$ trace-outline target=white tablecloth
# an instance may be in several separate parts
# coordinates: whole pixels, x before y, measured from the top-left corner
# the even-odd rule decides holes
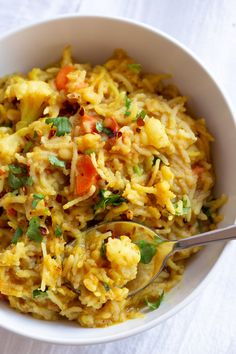
[[[204,62],[218,80],[225,88],[233,102],[236,102],[236,0],[230,0],[30,0],[0,0],[0,34],[21,25],[60,14],[70,13],[115,15],[132,18],[157,27],[179,40],[193,50]],[[231,242],[217,271],[214,278],[201,295],[192,303],[179,313],[161,325],[142,334],[120,341],[101,345],[80,347],[51,345],[24,338],[0,329],[0,354],[65,354],[69,353],[98,354],[122,353],[129,354],[236,354],[236,242]]]

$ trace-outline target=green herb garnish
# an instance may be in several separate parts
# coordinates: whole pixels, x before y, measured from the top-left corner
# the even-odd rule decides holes
[[[145,110],[141,110],[136,116],[136,119],[144,119],[146,115],[147,114]]]
[[[40,230],[40,225],[39,218],[37,217],[32,217],[29,222],[29,226],[26,233],[29,239],[36,242],[41,242],[43,237],[42,236]]]
[[[25,153],[26,153],[30,150],[33,145],[33,142],[32,141],[28,141],[25,145],[23,151]]]
[[[164,291],[163,291],[158,299],[159,300],[154,301],[156,302],[151,302],[147,299],[145,299],[145,302],[149,309],[153,311],[154,310],[158,309],[160,305],[163,300],[164,296]]]
[[[48,159],[49,159],[49,162],[53,165],[58,167],[65,168],[66,166],[64,161],[60,160],[54,155],[50,155]]]
[[[103,285],[106,291],[109,291],[110,290],[110,286],[107,284],[109,283],[103,282]]]
[[[8,166],[9,170],[8,179],[8,183],[11,189],[16,190],[24,186],[31,186],[33,183],[32,177],[27,176],[27,171],[26,167],[23,167],[12,164],[11,164],[9,165]]]
[[[62,231],[60,226],[58,225],[56,225],[55,230],[55,235],[56,237],[60,237],[62,235]]]
[[[94,209],[96,210],[100,209],[104,209],[109,205],[117,206],[123,203],[124,202],[127,200],[118,194],[115,194],[107,190],[100,190],[99,194],[100,200],[95,204]]]
[[[125,99],[125,107],[126,109],[124,114],[125,116],[129,116],[131,114],[130,109],[129,111],[132,102],[133,101],[126,96]]]
[[[185,196],[184,195],[183,200],[179,200],[179,201],[173,204],[173,205],[175,209],[175,215],[179,216],[186,215],[189,213],[190,207],[190,203],[189,199]]]
[[[103,239],[100,249],[100,254],[102,258],[106,258],[106,245],[104,240]]]
[[[35,209],[40,200],[43,200],[45,196],[42,194],[33,194],[33,198],[34,198],[32,202],[32,208]]]
[[[152,259],[155,255],[157,251],[157,247],[155,244],[148,242],[144,240],[141,240],[137,242],[136,243],[140,250],[141,257],[140,262],[144,264],[146,264],[150,263]]]
[[[69,133],[71,132],[71,124],[68,118],[64,117],[58,117],[56,118],[49,118],[45,120],[46,124],[52,124],[51,128],[52,127],[54,126],[57,128],[56,135],[57,136],[59,137]]]
[[[134,173],[138,175],[138,176],[142,176],[143,172],[143,169],[138,165],[134,166],[133,169]]]
[[[206,215],[211,223],[215,222],[214,221],[212,214],[212,213],[209,207],[205,206],[202,207],[202,212]]]
[[[45,297],[49,294],[47,294],[47,289],[44,291],[42,291],[42,290],[38,288],[38,289],[33,290],[32,294],[33,298],[41,297]]]
[[[21,236],[22,236],[23,232],[23,231],[20,227],[16,227],[18,228],[16,229],[12,239],[11,243],[16,244]]]
[[[95,153],[95,150],[89,149],[88,149],[84,151],[85,154],[90,155],[93,153]]]
[[[96,125],[96,129],[99,133],[103,133],[109,136],[110,137],[114,136],[114,134],[112,130],[108,128],[104,127],[103,123],[101,122],[97,122]]]
[[[140,72],[142,68],[141,64],[135,63],[130,63],[132,64],[128,64],[128,68],[132,70],[133,71],[137,72],[138,74]]]

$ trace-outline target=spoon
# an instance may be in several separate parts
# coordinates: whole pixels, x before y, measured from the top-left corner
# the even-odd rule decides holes
[[[129,297],[136,294],[145,288],[156,279],[163,269],[169,257],[178,251],[184,250],[193,247],[206,245],[218,241],[229,240],[236,239],[236,225],[232,225],[224,228],[218,229],[187,238],[173,241],[170,241],[161,237],[152,229],[138,222],[126,221],[111,221],[113,222],[101,223],[87,230],[86,234],[95,230],[103,233],[108,231],[112,231],[114,237],[125,235],[129,236],[133,242],[137,242],[141,240],[154,244],[156,243],[157,252],[150,262],[146,264],[139,263],[138,268],[137,277],[133,280],[127,283],[126,286],[129,290]]]

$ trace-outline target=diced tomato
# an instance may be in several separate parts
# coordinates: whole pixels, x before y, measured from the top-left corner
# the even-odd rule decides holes
[[[7,209],[7,214],[10,216],[15,217],[17,214],[16,210],[12,208],[8,208],[10,209]]]
[[[61,90],[65,90],[67,85],[68,81],[67,75],[71,72],[75,70],[73,66],[63,66],[65,67],[61,68],[57,75],[55,80],[56,86],[59,91]]]
[[[85,114],[82,116],[81,123],[81,131],[83,134],[88,133],[92,133],[96,132],[96,125],[97,121],[96,117],[91,116],[87,114]]]
[[[77,163],[76,180],[76,194],[79,196],[84,194],[88,192],[93,184],[96,184],[96,182],[98,175],[96,170],[92,162],[90,157],[87,155],[81,155],[78,159]]]
[[[198,164],[197,164],[193,166],[192,169],[193,173],[199,176],[200,177],[205,170],[206,169],[202,166]]]
[[[119,126],[115,119],[111,117],[106,117],[104,121],[104,126],[107,128],[111,129],[113,133],[117,133],[119,129]]]

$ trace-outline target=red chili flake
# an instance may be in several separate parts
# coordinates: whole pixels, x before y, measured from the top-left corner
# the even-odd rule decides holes
[[[56,200],[58,203],[62,203],[62,197],[59,193],[58,195],[57,193]]]
[[[117,138],[121,138],[122,136],[122,132],[119,131],[117,134]]]
[[[137,121],[137,125],[140,126],[144,126],[145,124],[144,120],[142,118],[138,118]]]
[[[43,227],[39,227],[40,232],[42,235],[46,235],[47,233],[47,229]]]
[[[85,113],[84,108],[82,106],[79,111],[80,116],[83,116]]]
[[[56,131],[57,130],[51,129],[49,132],[48,139],[50,139],[55,135]]]
[[[45,219],[45,225],[47,226],[51,226],[52,224],[52,220],[51,216],[47,216]]]
[[[10,217],[11,216],[15,217],[17,214],[16,210],[12,208],[8,208],[10,209],[7,209],[7,213]]]
[[[136,132],[139,133],[141,132],[141,129],[140,128],[136,128]]]

